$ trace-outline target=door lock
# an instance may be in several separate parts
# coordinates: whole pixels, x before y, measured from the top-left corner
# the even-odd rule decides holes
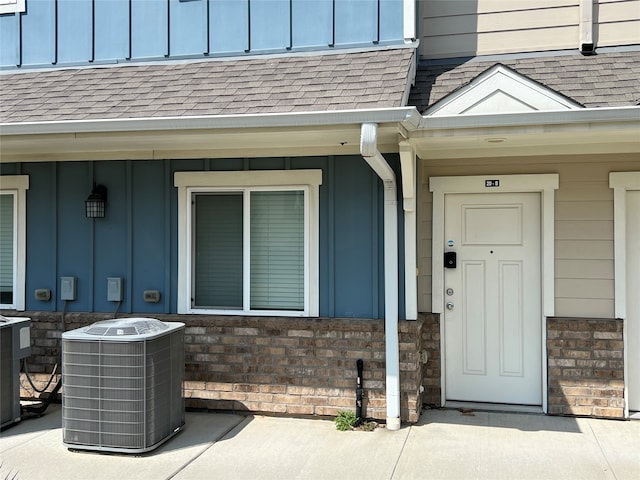
[[[453,302],[447,302],[446,304],[446,308],[449,310],[453,310],[454,306]]]
[[[454,294],[454,290],[452,288],[448,288],[446,289],[446,293],[448,296],[452,296]]]
[[[457,260],[456,256],[457,258],[456,252],[452,251],[449,251],[444,253],[444,267],[447,268],[456,268]]]

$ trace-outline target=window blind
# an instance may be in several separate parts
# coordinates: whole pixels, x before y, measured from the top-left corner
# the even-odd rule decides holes
[[[201,194],[195,195],[195,256],[194,260],[195,294],[194,302],[195,306],[238,309],[243,309],[243,199],[242,192],[237,193]]]
[[[250,308],[256,309],[304,310],[304,191],[255,191],[250,193]]]
[[[12,304],[14,287],[13,283],[14,275],[14,194],[1,194],[0,197],[0,303],[5,304]]]

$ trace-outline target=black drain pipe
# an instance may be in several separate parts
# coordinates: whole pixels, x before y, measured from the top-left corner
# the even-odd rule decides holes
[[[357,372],[357,377],[356,400],[356,426],[360,425],[363,420],[362,405],[363,407],[363,390],[362,386],[363,364],[363,360],[359,358],[356,362]]]

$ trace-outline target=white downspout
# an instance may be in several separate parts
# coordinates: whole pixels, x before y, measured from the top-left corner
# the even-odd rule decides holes
[[[415,0],[403,0],[403,35],[405,43],[411,43],[415,42],[416,38],[416,14],[417,4]]]
[[[363,123],[361,129],[361,135],[360,150],[363,157],[375,172],[382,179],[384,186],[384,257],[385,279],[385,337],[387,430],[399,430],[401,425],[400,414],[400,382],[399,359],[398,320],[398,257],[397,234],[397,187],[395,175],[391,168],[377,148],[377,123]]]
[[[594,31],[594,11],[593,0],[580,0],[579,43],[579,51],[584,55],[591,55],[595,54],[595,45],[593,33]]]

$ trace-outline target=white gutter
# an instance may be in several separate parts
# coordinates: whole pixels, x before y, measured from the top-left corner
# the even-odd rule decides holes
[[[51,134],[144,131],[238,128],[305,127],[358,124],[374,121],[378,123],[402,123],[407,130],[414,130],[422,118],[415,107],[401,107],[397,108],[311,112],[259,114],[165,117],[153,117],[118,119],[79,120],[13,123],[0,123],[0,135],[10,135]]]
[[[412,132],[412,137],[420,136],[416,130],[431,130],[494,127],[509,127],[531,125],[557,125],[568,128],[573,124],[640,121],[640,107],[635,106],[602,108],[589,108],[566,111],[539,111],[520,113],[469,115],[458,115],[434,117],[420,115],[414,106],[393,108],[379,109],[261,114],[194,116],[85,120],[12,123],[0,123],[0,135],[50,134],[143,131],[238,128],[284,127],[291,126],[318,126],[360,124],[369,122],[384,123],[400,123],[407,130]]]
[[[397,228],[397,188],[395,174],[377,148],[377,123],[363,123],[361,129],[361,137],[360,150],[363,157],[375,172],[382,179],[384,186],[384,257],[385,279],[385,337],[387,430],[399,430],[401,425],[400,414],[400,382],[399,359],[398,320],[398,265]]]

